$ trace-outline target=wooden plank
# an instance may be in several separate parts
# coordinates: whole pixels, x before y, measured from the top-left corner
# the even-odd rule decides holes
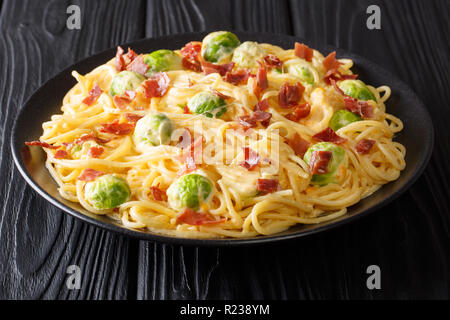
[[[12,122],[25,99],[47,79],[57,73],[64,67],[82,58],[109,47],[144,36],[144,23],[145,3],[141,1],[115,1],[114,6],[108,1],[75,1],[80,6],[82,17],[81,30],[67,30],[66,25],[66,9],[73,1],[14,1],[2,1],[0,20],[1,24],[0,47],[0,70],[3,75],[0,79],[0,119],[1,127],[0,150],[0,192],[2,199],[0,218],[0,298],[42,298],[46,299],[63,298],[108,298],[121,299],[135,296],[135,280],[134,273],[137,242],[95,228],[67,216],[40,197],[28,186],[14,167],[10,151],[9,138]],[[69,265],[79,265],[82,273],[81,290],[68,290],[66,286],[66,270]]]

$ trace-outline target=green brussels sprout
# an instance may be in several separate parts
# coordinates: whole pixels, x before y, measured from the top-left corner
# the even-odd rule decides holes
[[[337,84],[340,89],[347,95],[353,98],[360,100],[372,100],[376,102],[376,99],[374,95],[368,88],[361,80],[344,80],[342,81],[341,81]]]
[[[115,176],[111,174],[107,174],[99,177],[94,180],[87,183],[84,188],[85,198],[90,205],[99,210],[108,209],[112,209],[117,207],[128,200],[130,198],[131,192],[127,182],[123,179]]]
[[[144,56],[143,60],[145,64],[149,65],[148,74],[153,74],[158,72],[174,70],[181,70],[182,68],[181,58],[177,54],[170,50],[161,49],[163,50],[158,50]]]
[[[175,210],[181,210],[185,208],[190,208],[194,210],[198,210],[202,203],[207,203],[212,199],[213,191],[213,182],[208,178],[202,175],[194,173],[191,173],[183,176],[171,184],[167,190],[168,202],[171,207]]]
[[[238,67],[245,68],[249,68],[251,69],[259,67],[258,61],[262,60],[267,54],[267,52],[264,47],[263,47],[256,42],[246,41],[241,44],[240,46],[235,49],[233,55],[232,60]]]
[[[315,81],[313,71],[312,73],[311,68],[308,64],[308,63],[300,59],[294,59],[287,62],[284,67],[286,72],[296,77],[300,78],[300,82],[303,84],[314,85]]]
[[[210,118],[214,117],[219,117],[227,111],[226,104],[225,100],[220,97],[212,92],[200,92],[195,95],[188,101],[187,105],[191,113],[196,114],[202,114]]]
[[[210,62],[223,63],[229,61],[234,50],[234,49],[240,45],[240,42],[236,35],[230,32],[222,31],[209,33],[202,41],[202,49],[201,53],[203,58]]]
[[[114,76],[110,86],[110,96],[120,95],[124,94],[128,90],[135,90],[146,78],[138,73],[130,71],[122,71]]]
[[[144,144],[150,144],[154,146],[165,144],[169,144],[174,127],[171,120],[163,113],[149,113],[144,117],[138,121],[137,121],[133,137],[136,145],[143,143]]]
[[[304,161],[309,165],[312,153],[316,151],[332,151],[332,157],[328,164],[327,173],[321,174],[315,174],[312,176],[311,183],[313,184],[322,186],[331,183],[335,183],[339,180],[337,178],[346,172],[343,172],[348,165],[348,161],[347,156],[344,149],[341,147],[329,142],[321,142],[310,146],[304,156]]]
[[[362,120],[360,116],[354,113],[344,109],[343,110],[339,110],[334,113],[329,122],[329,127],[335,131],[336,131],[341,128],[344,127],[353,122],[360,121]]]

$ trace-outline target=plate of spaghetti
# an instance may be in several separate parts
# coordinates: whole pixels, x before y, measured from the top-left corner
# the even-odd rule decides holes
[[[265,242],[300,237],[346,223],[377,209],[394,199],[417,179],[429,159],[433,145],[433,126],[425,107],[411,90],[387,71],[367,60],[335,48],[312,49],[305,40],[283,35],[221,31],[194,33],[138,41],[111,49],[86,59],[68,68],[42,86],[26,103],[14,124],[12,146],[15,162],[28,183],[42,196],[61,209],[92,224],[127,235],[144,239],[195,245],[227,245]]]

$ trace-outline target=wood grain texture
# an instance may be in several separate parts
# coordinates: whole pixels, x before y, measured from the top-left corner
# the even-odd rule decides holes
[[[449,2],[444,0],[425,1],[287,0],[233,0],[227,1],[193,0],[102,1],[30,1],[0,0],[0,69],[3,75],[0,80],[0,194],[3,204],[0,215],[0,298],[89,299],[232,299],[236,298],[265,299],[386,299],[431,298],[448,299],[450,294],[450,208],[449,167],[444,159],[450,158],[448,121],[450,117],[449,92],[450,69],[448,57],[450,39]],[[273,245],[227,249],[183,247],[130,240],[81,223],[48,204],[28,187],[13,165],[9,147],[11,123],[26,98],[48,78],[75,61],[109,47],[131,40],[183,32],[228,29],[292,34],[307,39],[310,45],[329,44],[360,54],[390,70],[414,89],[429,108],[436,130],[436,144],[430,164],[421,178],[402,197],[380,211],[364,219],[338,229],[304,239]],[[69,4],[79,4],[82,11],[82,29],[78,31],[65,29],[66,9]],[[371,291],[366,288],[366,267],[372,264],[380,265],[382,273],[382,290]],[[81,290],[68,290],[65,285],[67,265],[80,265],[83,275]],[[367,16],[366,9],[369,4],[379,4],[382,15],[382,30],[368,30],[365,26]]]

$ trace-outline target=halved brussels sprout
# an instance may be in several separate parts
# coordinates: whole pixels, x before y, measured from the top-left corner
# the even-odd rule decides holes
[[[303,84],[314,85],[315,81],[314,75],[312,71],[311,70],[312,67],[306,62],[300,59],[293,59],[285,63],[284,67],[285,71],[286,72],[290,74],[299,78],[301,83]]]
[[[194,210],[199,210],[201,205],[202,204],[211,201],[214,189],[212,180],[202,175],[196,173],[192,173],[183,176],[171,184],[167,190],[168,202],[173,209],[178,211],[186,208],[190,208]]]
[[[329,122],[329,127],[335,131],[336,131],[341,128],[344,127],[353,122],[360,121],[363,119],[358,115],[354,113],[344,109],[343,110],[339,110],[334,113]]]
[[[84,188],[84,192],[85,198],[90,205],[99,210],[112,209],[117,207],[128,200],[130,198],[131,192],[127,182],[123,179],[115,176],[111,174],[107,174],[99,177],[94,180],[87,183]]]
[[[133,137],[136,145],[143,144],[150,144],[154,146],[170,143],[171,136],[174,127],[171,120],[163,113],[149,113],[144,117],[138,121],[137,121]]]
[[[345,176],[345,170],[348,165],[348,161],[347,156],[344,149],[341,147],[329,142],[321,142],[310,146],[304,156],[304,160],[309,166],[312,153],[316,151],[332,151],[332,157],[328,164],[327,173],[321,174],[314,174],[311,180],[311,184],[319,185],[322,186],[331,183],[337,183],[344,174]]]
[[[146,73],[151,74],[164,71],[177,70],[181,70],[182,68],[181,58],[177,54],[170,50],[162,49],[153,52],[144,56],[143,61],[150,67]]]
[[[115,75],[111,83],[109,92],[111,96],[120,95],[124,94],[128,90],[134,91],[146,78],[138,73],[130,71],[122,71]]]
[[[256,42],[248,41],[244,42],[238,47],[234,50],[232,60],[238,67],[243,68],[248,68],[253,69],[259,67],[258,61],[262,60],[267,54],[267,52],[264,47],[263,47]]]
[[[227,111],[226,104],[225,100],[215,94],[211,92],[200,92],[189,99],[187,105],[191,113],[196,114],[202,114],[210,118],[215,117],[219,117]]]
[[[232,54],[235,48],[239,46],[240,42],[236,35],[230,32],[223,31],[219,31],[208,34],[203,40],[202,43],[202,48],[201,53],[203,58],[209,62],[222,63],[229,62]]]
[[[372,100],[376,102],[376,99],[374,95],[368,88],[361,80],[344,80],[337,83],[338,87],[347,95],[353,98],[360,100]]]

